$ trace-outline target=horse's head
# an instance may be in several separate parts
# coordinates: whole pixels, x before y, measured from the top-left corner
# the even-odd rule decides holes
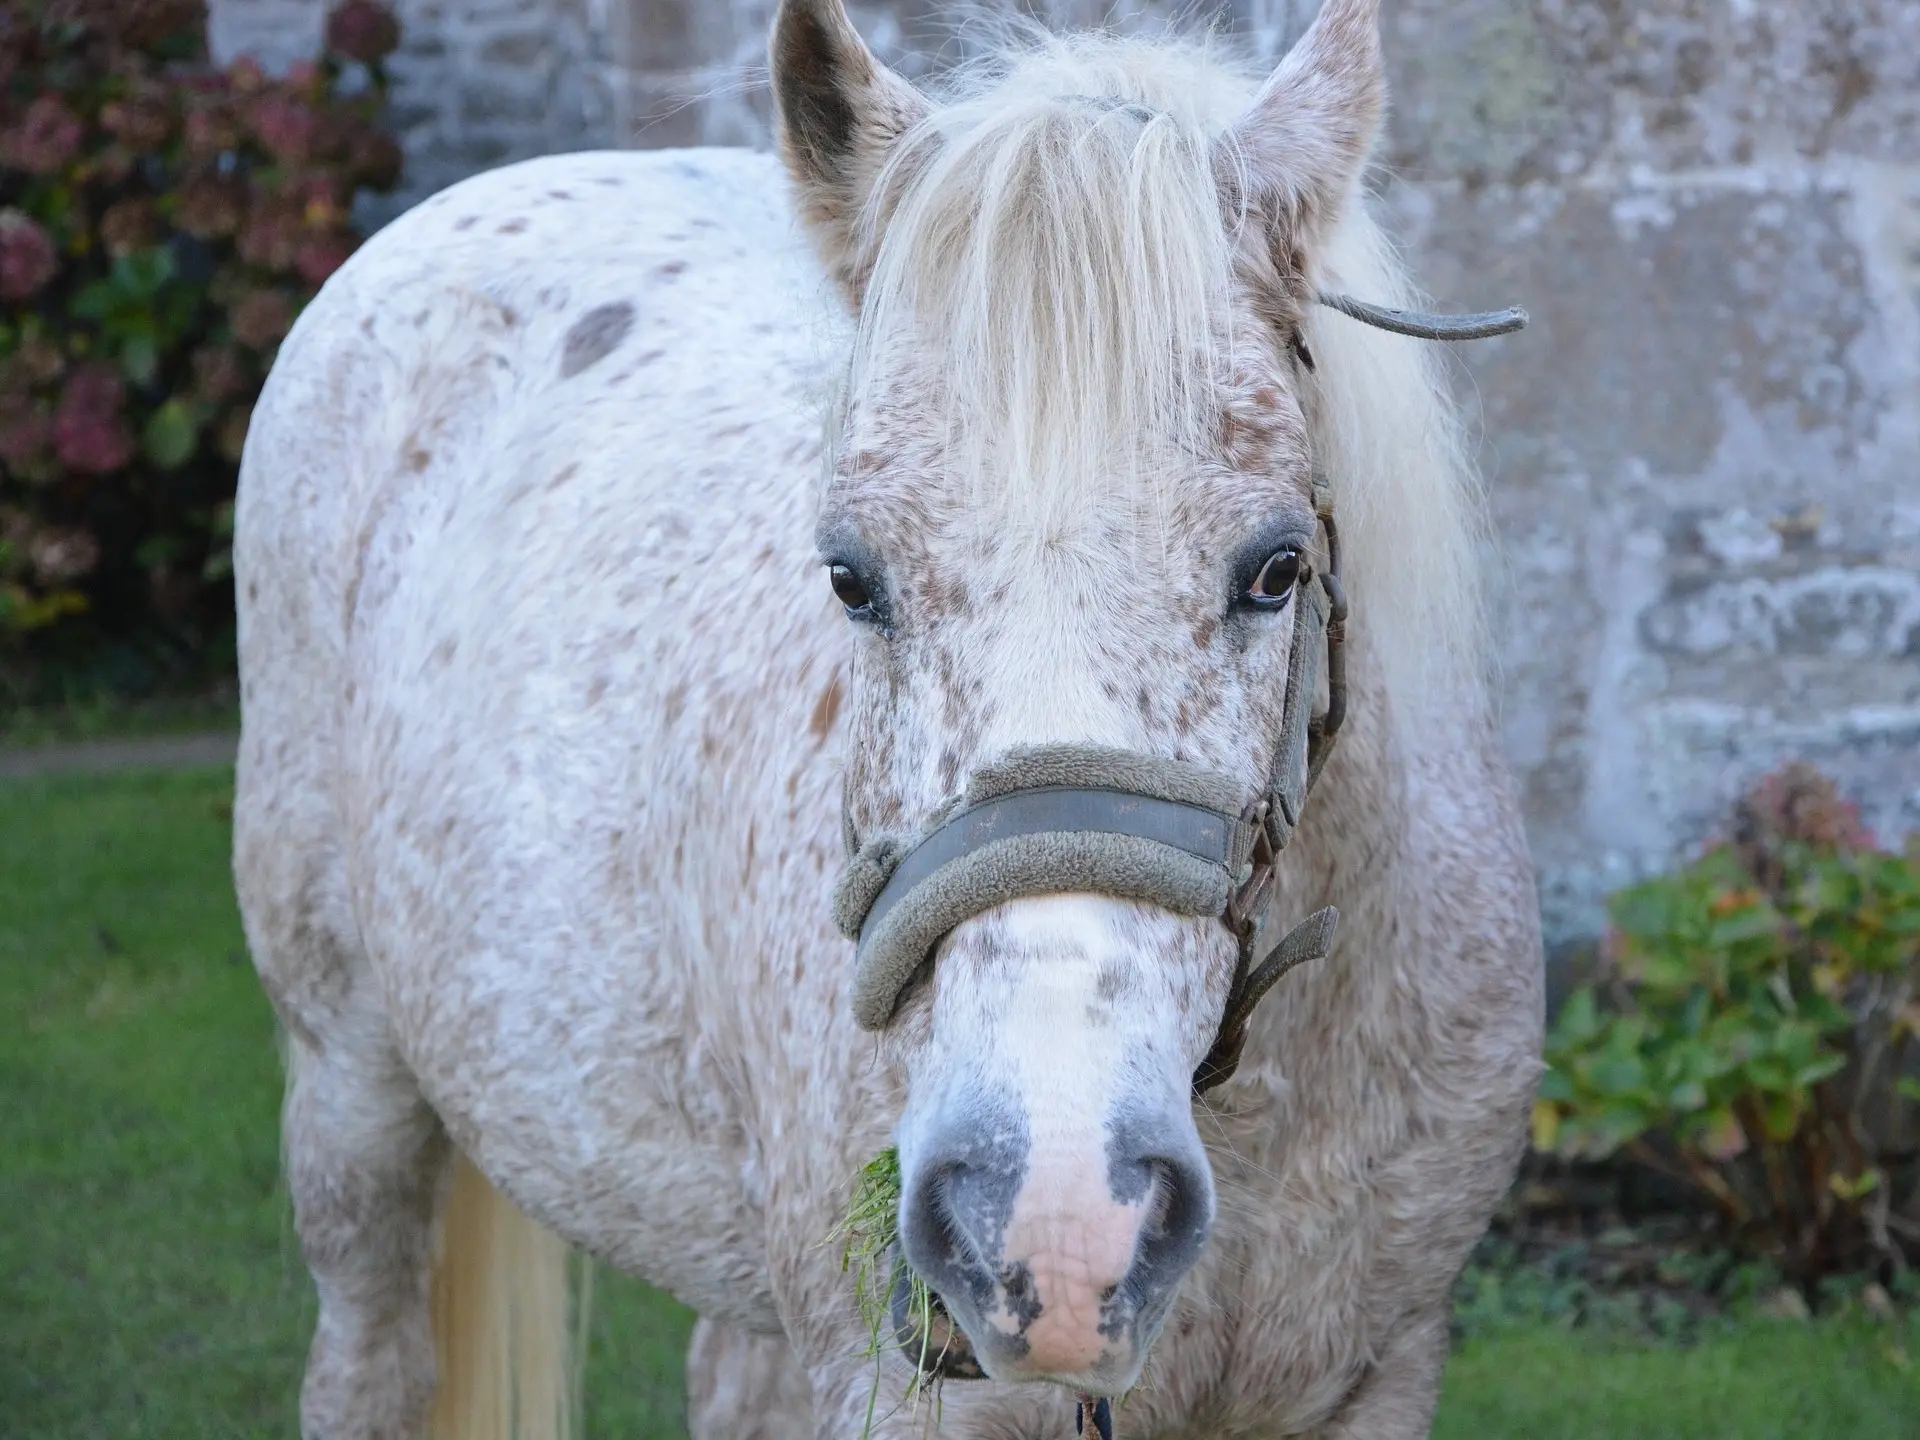
[[[837,0],[785,0],[772,54],[783,147],[816,242],[861,319],[819,542],[855,636],[848,718],[847,822],[853,840],[923,834],[983,773],[1024,747],[1082,745],[1189,764],[1256,798],[1275,766],[1300,572],[1321,554],[1307,416],[1315,404],[1308,318],[1320,250],[1340,222],[1375,137],[1382,101],[1374,0],[1333,0],[1263,88],[1237,85],[1195,50],[1098,40],[1036,44],[943,105],[930,102],[867,52]],[[1213,1178],[1193,1120],[1193,1075],[1219,1031],[1236,961],[1235,940],[1220,920],[1097,892],[1018,898],[961,921],[900,996],[887,1030],[910,1084],[899,1136],[904,1254],[964,1329],[984,1369],[998,1379],[1046,1378],[1108,1395],[1131,1386],[1215,1217]]]

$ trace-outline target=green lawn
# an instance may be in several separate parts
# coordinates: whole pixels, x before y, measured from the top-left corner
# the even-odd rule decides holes
[[[292,1235],[276,1157],[278,1070],[271,1015],[246,964],[228,880],[227,773],[0,782],[0,1435],[31,1437],[289,1436],[312,1299]],[[1520,1328],[1469,1344],[1454,1358],[1438,1433],[1445,1440],[1789,1440],[1913,1440],[1920,1422],[1920,1324],[1897,1331],[1857,1322],[1757,1322],[1716,1332],[1690,1349],[1632,1348],[1550,1328]],[[645,1440],[683,1433],[678,1362],[690,1317],[646,1288],[601,1275],[589,1372],[590,1435]]]

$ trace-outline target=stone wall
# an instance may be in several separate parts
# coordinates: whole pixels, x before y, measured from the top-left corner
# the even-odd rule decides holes
[[[1499,520],[1507,746],[1523,781],[1550,936],[1572,942],[1598,929],[1600,896],[1699,842],[1745,779],[1795,755],[1836,772],[1883,835],[1920,829],[1920,0],[1385,0],[1394,103],[1385,193],[1425,281],[1444,305],[1473,309],[1518,300],[1535,315],[1529,332],[1460,352],[1459,385],[1475,412]],[[416,198],[475,168],[547,150],[602,144],[765,144],[764,37],[772,0],[400,0],[409,38],[397,62],[397,109]],[[923,74],[966,50],[938,0],[852,5],[875,47],[909,74]],[[311,48],[322,6],[312,0],[214,0],[218,44],[285,59]],[[1316,0],[1236,0],[1210,7],[1267,55],[1305,26]],[[1095,19],[1104,5],[1045,0],[1034,7],[1065,18]]]

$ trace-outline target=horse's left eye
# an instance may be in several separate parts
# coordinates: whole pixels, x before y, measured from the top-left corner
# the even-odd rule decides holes
[[[1301,552],[1292,548],[1284,548],[1269,556],[1246,591],[1246,599],[1256,606],[1263,608],[1278,608],[1285,604],[1299,580],[1302,566]]]
[[[829,566],[829,580],[834,593],[852,617],[863,618],[871,613],[871,597],[865,585],[848,565],[835,563]]]

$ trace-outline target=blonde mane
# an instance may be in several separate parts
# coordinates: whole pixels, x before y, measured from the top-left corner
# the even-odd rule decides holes
[[[996,495],[996,521],[1041,541],[1055,537],[1089,507],[1150,499],[1164,470],[1154,445],[1203,448],[1210,418],[1203,388],[1232,361],[1236,328],[1258,322],[1232,286],[1237,241],[1224,217],[1214,155],[1223,136],[1254,102],[1260,76],[1210,36],[1190,40],[1024,32],[947,81],[937,101],[887,160],[861,222],[870,261],[848,390],[854,396],[906,345],[937,359],[947,418],[947,464]],[[1318,461],[1332,477],[1355,611],[1403,715],[1424,714],[1439,693],[1477,699],[1484,662],[1478,569],[1484,523],[1479,489],[1435,352],[1317,307],[1306,324],[1318,371],[1302,396]],[[1317,283],[1393,306],[1412,302],[1414,290],[1359,193],[1317,256]]]

